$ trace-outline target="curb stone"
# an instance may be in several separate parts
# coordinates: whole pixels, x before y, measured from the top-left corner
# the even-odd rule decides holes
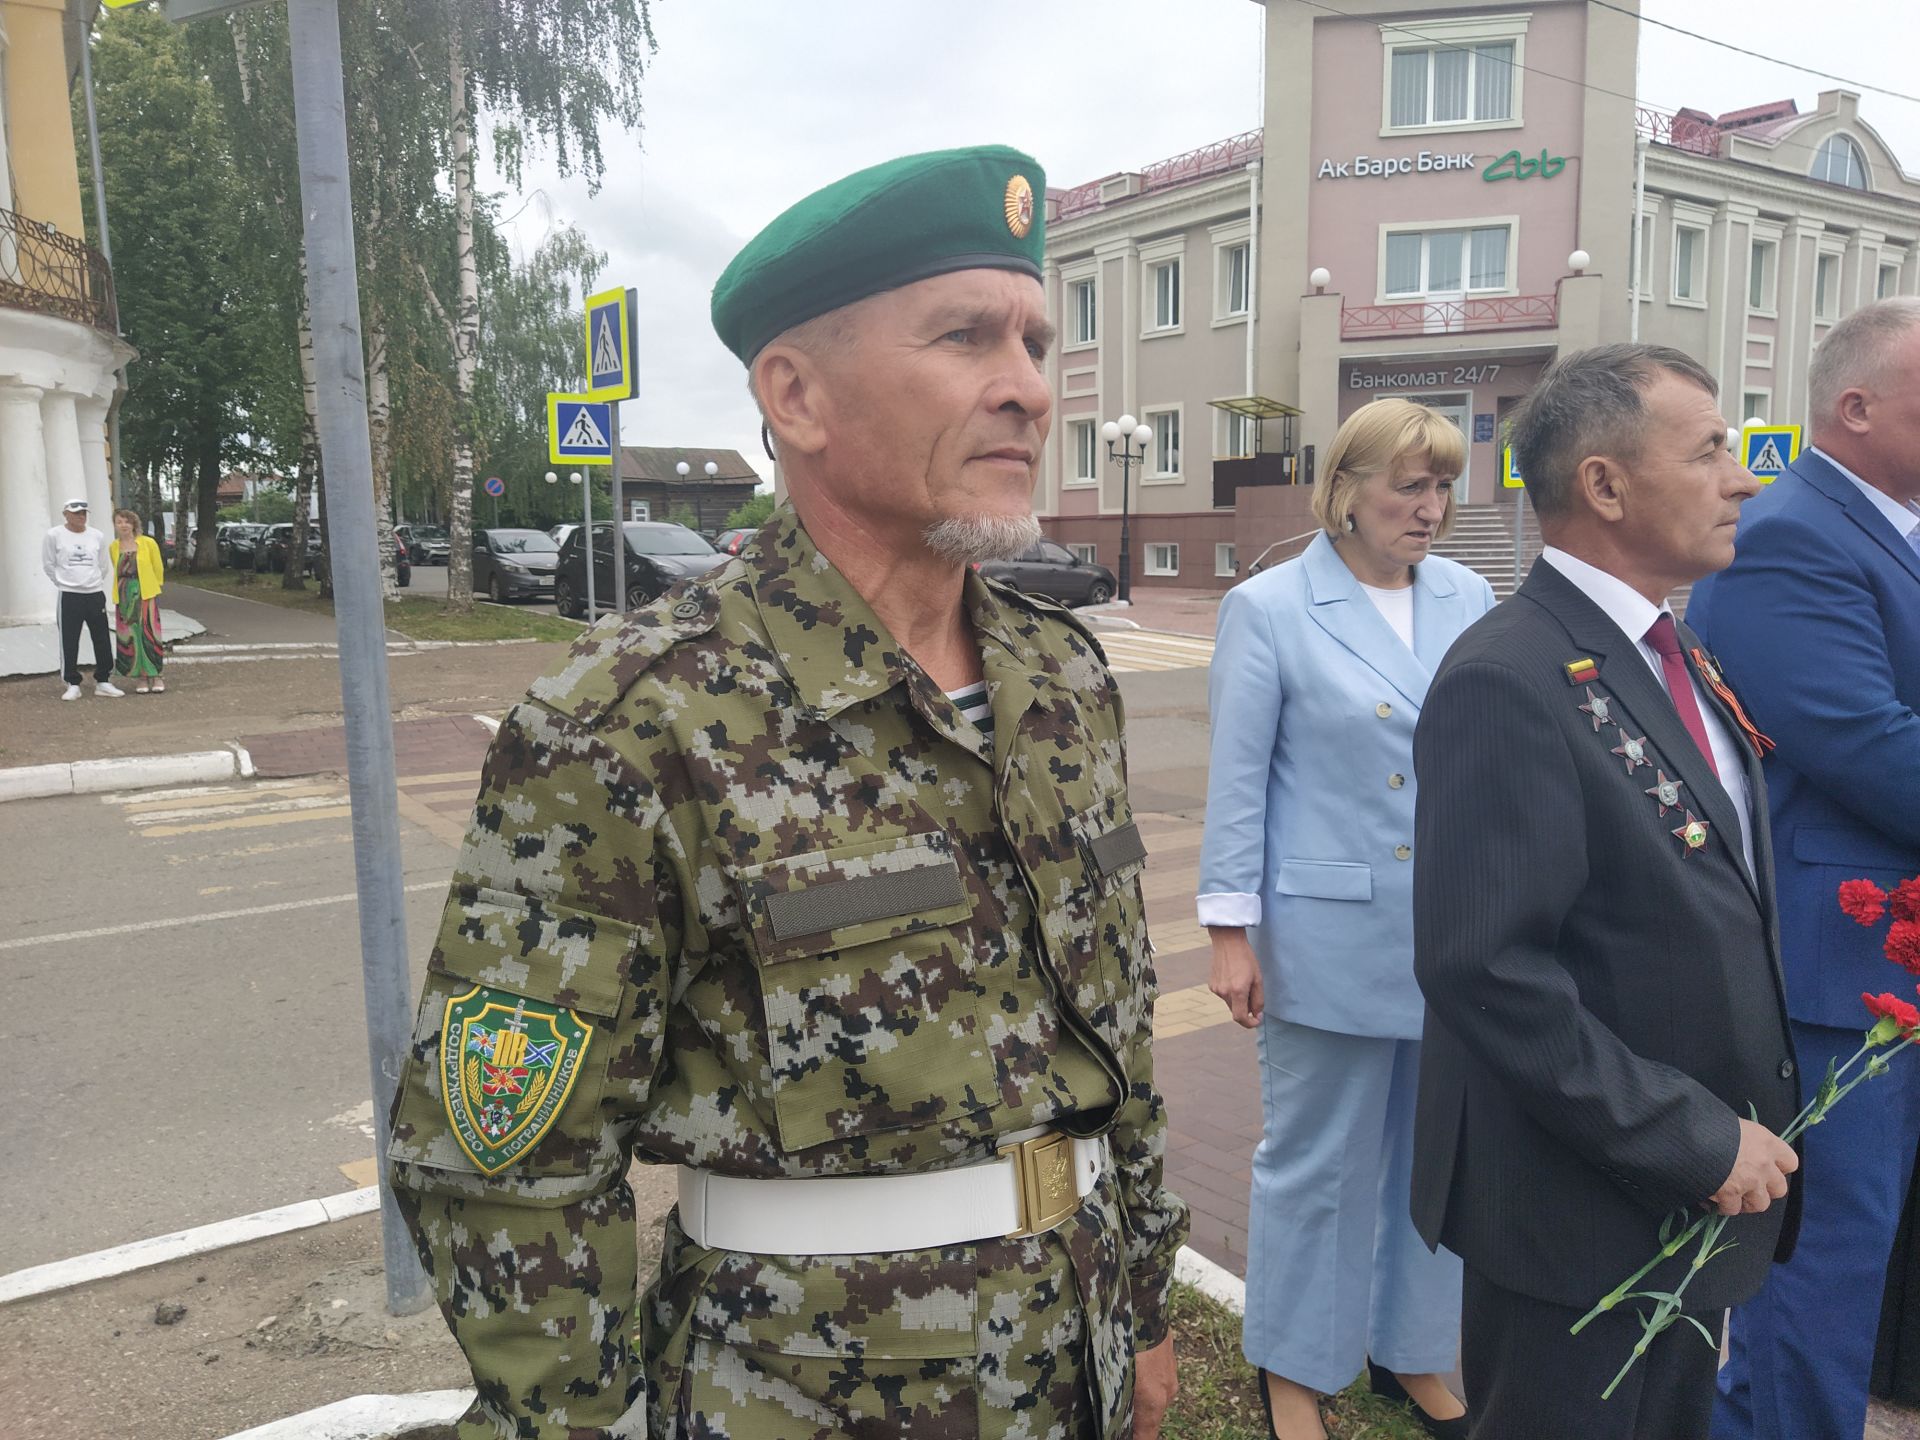
[[[255,773],[251,758],[245,748],[232,742],[224,749],[164,756],[140,756],[0,768],[0,802],[74,794],[93,794],[125,789],[201,783],[233,778],[249,778]]]

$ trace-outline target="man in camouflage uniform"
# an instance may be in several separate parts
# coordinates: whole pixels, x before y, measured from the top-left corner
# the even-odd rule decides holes
[[[442,925],[394,1118],[391,1170],[444,1312],[478,1379],[462,1437],[1154,1437],[1175,1384],[1165,1304],[1186,1210],[1161,1184],[1165,1120],[1149,1059],[1154,983],[1139,881],[1144,852],[1127,800],[1120,696],[1094,639],[1063,609],[986,583],[966,565],[1029,542],[1031,489],[1052,411],[1040,361],[1051,338],[1039,277],[1041,170],[1026,156],[997,147],[913,157],[852,176],[789,210],[741,253],[715,290],[715,326],[744,361],[781,454],[791,500],[732,563],[588,634],[500,727]],[[638,1305],[630,1157],[685,1167],[657,1278]]]

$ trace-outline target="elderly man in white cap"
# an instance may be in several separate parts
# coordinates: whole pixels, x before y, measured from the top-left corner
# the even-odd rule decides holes
[[[70,701],[81,698],[81,673],[78,660],[81,629],[91,633],[95,664],[95,695],[119,699],[124,693],[112,683],[114,653],[106,606],[107,543],[102,533],[88,525],[89,505],[83,497],[69,500],[63,507],[63,523],[49,529],[42,544],[43,571],[59,593],[58,620],[61,639],[62,673],[66,687],[61,698]]]

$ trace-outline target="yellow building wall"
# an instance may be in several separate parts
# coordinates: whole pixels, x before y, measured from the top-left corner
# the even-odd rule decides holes
[[[12,208],[25,216],[47,222],[71,237],[85,238],[63,27],[68,7],[64,0],[0,0],[0,20],[8,40],[4,54],[8,147],[14,187]]]

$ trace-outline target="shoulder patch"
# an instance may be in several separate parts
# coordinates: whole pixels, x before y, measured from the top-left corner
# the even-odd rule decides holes
[[[1093,626],[1069,608],[1051,599],[1022,591],[986,576],[981,576],[985,583],[993,589],[996,595],[1046,619],[1062,623],[1079,634],[1091,647],[1103,666],[1109,663]]]
[[[657,599],[623,616],[605,616],[576,639],[565,661],[529,686],[529,697],[590,728],[603,718],[648,669],[674,646],[709,632],[719,620],[720,596],[717,587],[705,582],[675,586]]]

